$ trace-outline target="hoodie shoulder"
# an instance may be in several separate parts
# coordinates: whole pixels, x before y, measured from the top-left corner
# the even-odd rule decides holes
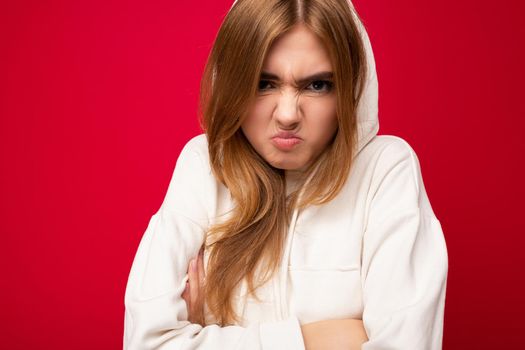
[[[193,137],[188,141],[186,143],[181,151],[181,155],[190,154],[197,155],[199,159],[201,159],[205,168],[209,171],[209,158],[208,143],[206,134],[203,133]]]
[[[205,133],[203,133],[193,137],[185,144],[184,149],[194,151],[200,154],[203,152],[207,153],[208,149],[208,143],[207,138]]]
[[[191,158],[192,159],[198,159],[204,172],[209,176],[211,176],[211,166],[209,162],[209,158],[208,143],[206,134],[204,133],[198,135],[191,138],[183,147],[179,155],[179,159]]]
[[[404,139],[400,137],[392,135],[379,135],[369,144],[370,148],[369,159],[375,164],[376,170],[375,172],[383,173],[385,175],[394,168],[398,168],[404,164],[410,169],[416,185],[420,176],[420,165],[417,154],[411,145]]]
[[[409,202],[410,206],[417,206],[426,214],[435,217],[435,215],[427,195],[420,163],[419,158],[412,146],[407,141],[400,137],[391,135],[381,135],[374,138],[367,146],[367,150],[361,160],[369,171],[371,178],[371,189],[372,193],[379,191],[395,191],[396,185],[399,190],[398,195],[404,198],[410,198]]]
[[[390,156],[396,155],[405,156],[410,156],[416,154],[412,146],[404,139],[398,136],[392,135],[376,135],[374,139],[369,142],[363,150],[367,150],[369,155],[374,154],[381,154],[385,152]]]
[[[401,162],[405,162],[410,163],[416,178],[420,170],[420,166],[417,154],[411,145],[404,139],[400,137],[392,135],[378,135],[373,138],[363,149],[358,156],[356,160],[363,162],[375,168],[375,172],[382,169],[389,169],[397,165]]]

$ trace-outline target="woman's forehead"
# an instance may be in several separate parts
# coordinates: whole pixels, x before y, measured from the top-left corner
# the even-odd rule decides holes
[[[329,54],[325,46],[319,37],[304,25],[296,25],[277,39],[270,48],[263,65],[263,71],[282,79],[286,76],[294,77],[294,79],[301,80],[313,74],[332,71],[332,66]]]

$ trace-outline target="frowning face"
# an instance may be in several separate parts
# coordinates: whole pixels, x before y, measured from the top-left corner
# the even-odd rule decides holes
[[[332,78],[332,67],[328,52],[320,39],[303,24],[297,24],[273,43],[264,62],[257,95],[241,127],[243,132],[253,147],[268,163],[277,168],[293,171],[302,171],[321,154],[336,133],[338,125],[336,113],[336,96]]]

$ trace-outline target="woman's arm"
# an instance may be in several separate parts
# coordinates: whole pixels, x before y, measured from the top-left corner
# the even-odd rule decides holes
[[[361,276],[363,287],[363,323],[370,339],[363,346],[363,350],[393,349],[438,350],[442,349],[443,322],[448,265],[447,250],[444,237],[440,223],[432,211],[423,182],[419,162],[414,151],[407,142],[399,138],[394,138],[383,150],[377,161],[370,189],[371,200],[368,210],[368,220],[363,239]]]
[[[342,319],[338,320],[332,320],[320,321],[307,324],[301,326],[301,330],[306,350],[329,349],[356,350],[360,350],[362,344],[368,340],[362,320],[356,319]],[[189,314],[189,320],[195,323],[199,323],[204,326],[204,300],[203,296],[205,276],[203,260],[203,252],[202,247],[197,257],[193,258],[188,269],[188,279],[185,290],[182,296],[186,302]]]
[[[330,320],[322,321],[306,324],[301,326],[305,347],[307,350],[328,349],[360,350],[362,344],[368,340],[363,324],[362,320],[354,319],[344,319],[340,320]]]

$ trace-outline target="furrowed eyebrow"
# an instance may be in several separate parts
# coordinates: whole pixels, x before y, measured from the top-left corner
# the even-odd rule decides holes
[[[332,79],[333,77],[333,72],[325,71],[321,72],[319,72],[309,76],[302,78],[297,81],[296,82],[297,85],[301,85],[305,83],[317,80]],[[260,79],[263,79],[279,81],[280,79],[278,76],[272,73],[262,71]]]

